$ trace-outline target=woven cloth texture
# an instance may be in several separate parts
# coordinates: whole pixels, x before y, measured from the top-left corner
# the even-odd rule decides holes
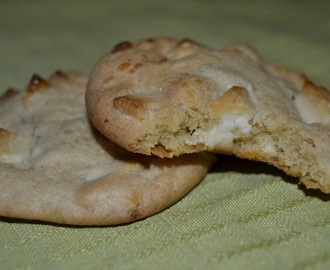
[[[134,223],[120,226],[82,228],[10,219],[0,217],[0,269],[212,269],[330,269],[330,197],[315,191],[308,191],[297,185],[297,179],[291,178],[271,166],[259,163],[221,156],[218,164],[195,189],[175,205],[156,215]],[[227,1],[186,0],[180,1],[139,0],[113,1],[63,1],[16,1],[1,1],[0,8],[0,88],[4,92],[9,86],[23,90],[34,73],[47,77],[56,70],[84,72],[88,74],[98,59],[118,42],[143,38],[169,36],[179,38],[190,38],[216,48],[229,44],[243,43],[253,45],[265,59],[302,71],[318,84],[330,89],[330,1],[262,1],[258,0],[244,1],[233,0]]]

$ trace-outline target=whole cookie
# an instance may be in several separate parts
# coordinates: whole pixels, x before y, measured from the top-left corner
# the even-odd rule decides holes
[[[236,155],[240,157],[269,163],[300,179],[307,187],[320,189],[324,192],[330,193],[330,95],[327,90],[312,83],[305,75],[290,69],[263,61],[251,47],[240,45],[230,46],[217,50],[208,48],[190,40],[177,41],[172,39],[148,39],[133,43],[125,42],[119,44],[99,61],[90,77],[86,98],[88,114],[94,126],[107,137],[130,151],[163,157],[172,157],[187,153],[209,151]]]
[[[204,176],[214,160],[214,156],[206,153],[187,155],[174,159],[165,160],[155,157],[149,157],[130,153],[110,142],[91,126],[87,117],[84,100],[87,76],[57,72],[48,81],[34,75],[26,90],[21,92],[9,91],[0,98],[0,216],[47,221],[75,225],[109,225],[129,222],[149,216],[160,211],[176,202],[191,190]]]

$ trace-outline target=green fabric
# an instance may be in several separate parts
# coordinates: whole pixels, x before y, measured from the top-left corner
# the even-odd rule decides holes
[[[296,186],[297,179],[289,178],[276,169],[263,164],[222,157],[219,164],[194,190],[178,203],[161,213],[141,221],[127,225],[110,227],[80,228],[0,218],[0,269],[247,269],[330,269],[330,197]],[[0,1],[0,89],[4,91],[9,87],[24,88],[34,73],[47,77],[56,70],[89,72],[98,59],[120,41],[162,36],[188,37],[214,47],[235,43],[247,43],[256,47],[264,58],[304,71],[313,81],[330,88],[330,1],[241,1],[235,0],[225,1],[189,0],[179,1],[132,0],[122,1],[17,1]]]

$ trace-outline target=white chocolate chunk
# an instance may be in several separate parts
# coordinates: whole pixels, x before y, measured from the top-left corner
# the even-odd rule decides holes
[[[242,135],[249,133],[252,128],[252,127],[249,123],[248,119],[246,117],[238,116],[231,116],[221,120],[218,126],[216,126],[211,130],[206,142],[209,147],[212,147],[216,145],[228,145],[232,143],[234,139],[239,137]]]

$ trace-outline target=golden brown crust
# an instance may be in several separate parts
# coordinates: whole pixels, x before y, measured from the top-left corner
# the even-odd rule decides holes
[[[235,154],[241,157],[267,162],[283,170],[293,176],[299,177],[302,182],[311,187],[318,187],[324,191],[330,182],[329,160],[330,130],[330,96],[329,91],[314,84],[302,73],[284,67],[263,61],[253,48],[242,45],[229,46],[218,50],[214,50],[188,40],[177,41],[172,39],[148,39],[132,43],[123,50],[107,54],[100,60],[91,74],[86,95],[87,110],[93,125],[107,137],[129,150],[149,155],[153,154],[163,157],[171,157],[183,154],[208,150],[214,152]]]
[[[325,125],[330,125],[330,97],[329,92],[326,88],[320,87],[316,85],[312,82],[308,80],[306,80],[303,87],[302,91],[300,95],[305,96],[309,101],[317,112],[319,118],[319,122],[324,124]]]
[[[3,102],[9,99],[10,99],[18,94],[18,91],[14,89],[10,88],[8,90],[3,93],[0,97],[0,102]]]
[[[127,41],[122,41],[124,42],[119,43],[112,49],[111,53],[121,52],[132,47],[133,45],[133,44]]]
[[[115,109],[119,110],[128,115],[130,115],[140,120],[143,120],[146,113],[147,108],[147,104],[149,100],[130,95],[124,95],[126,96],[122,96],[116,97],[113,101],[113,105]]]
[[[48,87],[49,87],[49,83],[44,79],[38,75],[36,74],[34,75],[33,75],[26,89],[26,92],[29,94],[34,94],[32,93],[42,90],[40,89],[44,89]]]
[[[237,86],[233,86],[217,99],[215,100],[210,100],[208,104],[213,113],[218,115],[221,114],[226,114],[231,113],[238,114],[249,114],[253,112],[252,104],[249,98],[248,90],[242,87]]]

